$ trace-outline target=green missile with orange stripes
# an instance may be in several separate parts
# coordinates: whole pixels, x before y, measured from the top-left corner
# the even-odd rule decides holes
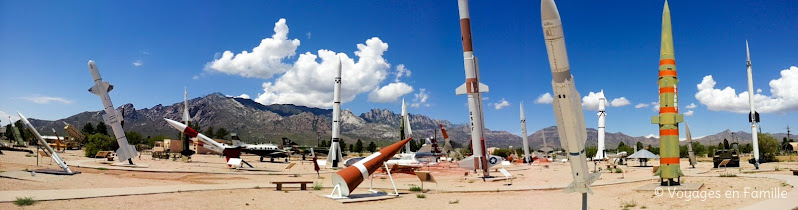
[[[661,178],[662,185],[679,185],[679,179],[683,174],[680,169],[679,150],[679,123],[683,121],[683,115],[679,114],[678,103],[678,83],[674,51],[670,12],[668,4],[666,0],[664,6],[662,18],[661,49],[660,56],[658,80],[659,90],[659,116],[653,116],[651,122],[659,125],[660,143],[660,166],[656,173]]]

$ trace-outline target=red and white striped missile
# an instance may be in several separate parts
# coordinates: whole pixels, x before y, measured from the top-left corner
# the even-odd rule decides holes
[[[240,158],[240,149],[236,151],[232,151],[233,148],[227,145],[222,144],[202,134],[182,123],[172,120],[164,118],[171,126],[187,135],[188,136],[193,138],[196,137],[200,139],[204,143],[213,145],[217,149],[214,151],[223,154],[229,161],[229,158]]]
[[[396,153],[400,151],[403,146],[412,139],[412,137],[383,148],[379,151],[361,160],[350,166],[339,171],[335,174],[332,177],[333,186],[338,186],[341,191],[341,196],[347,196],[361,183],[368,178],[371,174],[382,166],[384,162],[385,162],[392,158]]]

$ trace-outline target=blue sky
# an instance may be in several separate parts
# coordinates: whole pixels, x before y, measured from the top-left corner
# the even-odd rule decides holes
[[[242,1],[238,2],[184,1],[72,1],[68,2],[0,1],[0,90],[0,115],[20,111],[28,117],[55,120],[78,113],[102,108],[99,98],[86,91],[93,84],[86,64],[89,59],[95,60],[104,79],[116,86],[111,96],[116,106],[131,102],[139,109],[182,101],[182,88],[187,85],[191,99],[216,92],[236,96],[245,94],[264,103],[286,101],[325,108],[332,94],[332,67],[337,66],[336,53],[344,58],[344,74],[359,78],[344,78],[344,107],[358,114],[374,108],[385,108],[400,112],[401,98],[418,105],[408,111],[462,124],[469,121],[465,95],[454,95],[454,89],[464,82],[457,2],[453,1],[379,1],[375,2],[301,1]],[[747,118],[747,95],[736,96],[746,90],[745,39],[750,41],[754,74],[754,87],[763,91],[755,98],[767,112],[762,114],[762,131],[782,132],[798,115],[798,69],[782,71],[798,65],[798,1],[670,1],[679,82],[680,112],[694,111],[687,118],[696,137],[727,130],[750,130]],[[630,105],[608,108],[607,131],[640,136],[657,133],[657,126],[650,124],[650,117],[657,114],[650,104],[657,101],[656,79],[659,55],[662,1],[558,1],[570,63],[578,91],[584,96],[603,89],[608,100],[625,97]],[[479,57],[481,81],[491,87],[485,96],[486,128],[520,134],[518,102],[523,101],[526,109],[528,129],[532,131],[555,124],[551,104],[535,104],[539,96],[551,91],[551,76],[540,24],[540,4],[536,1],[472,1],[470,5],[475,55]],[[235,65],[247,62],[223,61],[225,50],[235,54],[248,50],[251,60],[259,61],[253,50],[265,39],[271,39],[281,18],[285,19],[287,45],[266,49],[266,55],[280,55],[266,63],[274,66],[255,65],[236,70]],[[585,110],[587,127],[597,127],[595,111]],[[357,57],[358,43],[367,52],[378,57]],[[256,67],[273,75],[241,73]],[[322,58],[299,61],[305,52]],[[398,75],[400,64],[412,73]],[[509,106],[495,109],[504,99]],[[210,65],[218,61],[220,68],[214,69]],[[380,95],[371,89],[383,89]],[[649,106],[635,109],[641,103]],[[264,83],[272,84],[264,91]],[[686,108],[692,102],[696,108]]]

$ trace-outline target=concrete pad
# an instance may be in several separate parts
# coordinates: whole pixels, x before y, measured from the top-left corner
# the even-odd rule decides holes
[[[64,176],[60,176],[56,175],[40,173],[35,173],[35,177],[31,172],[25,171],[9,171],[1,173],[0,172],[0,177],[22,180],[41,182],[52,182],[60,180],[64,178]]]
[[[72,173],[69,173],[63,170],[55,169],[37,169],[35,170],[29,170],[29,172],[32,171],[38,173],[56,175],[72,175],[79,174],[82,172],[76,171],[72,171]]]
[[[650,183],[639,187],[634,190],[637,191],[654,191],[658,189],[668,189],[672,191],[698,191],[705,184],[701,183],[681,183],[681,185],[677,186],[663,186],[662,187],[660,183]]]
[[[401,196],[397,195],[388,195],[387,193],[383,192],[375,192],[377,193],[361,194],[350,194],[348,198],[332,199],[335,201],[337,201],[341,203],[351,203],[360,202],[377,201],[397,198]],[[319,195],[327,198],[328,198],[327,195]]]

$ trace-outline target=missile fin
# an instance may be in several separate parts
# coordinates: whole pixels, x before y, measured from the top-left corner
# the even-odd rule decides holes
[[[484,93],[489,92],[489,87],[486,85],[482,83],[479,83],[479,92],[480,92]]]
[[[456,94],[458,95],[462,95],[467,93],[466,86],[465,82],[464,84],[463,84],[456,89]]]

